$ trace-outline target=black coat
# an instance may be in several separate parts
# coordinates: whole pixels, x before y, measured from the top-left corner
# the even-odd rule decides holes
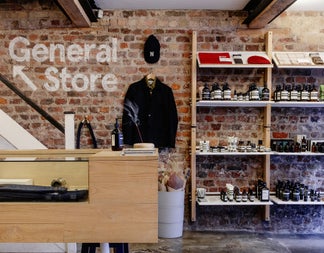
[[[139,110],[138,114],[139,124],[139,129],[142,136],[143,142],[154,143],[155,147],[159,148],[170,147],[175,147],[175,143],[178,121],[177,111],[172,89],[157,79],[152,93],[147,85],[145,77],[137,82],[130,85],[125,96],[124,107],[122,122],[122,130],[125,144],[133,145],[135,143],[140,143],[141,140],[135,125],[125,109],[125,102],[129,100],[137,105]]]

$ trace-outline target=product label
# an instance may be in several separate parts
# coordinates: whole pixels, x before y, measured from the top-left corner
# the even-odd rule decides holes
[[[224,93],[224,99],[226,100],[230,100],[231,98],[231,90],[225,90]]]
[[[301,96],[301,100],[309,100],[309,93],[306,91],[302,91]]]
[[[295,101],[298,100],[298,92],[294,90],[292,92],[291,90],[290,99],[291,100]]]
[[[222,98],[222,91],[220,90],[215,90],[215,91],[214,95],[216,100],[221,100]]]
[[[288,99],[288,91],[285,90],[281,92],[281,100],[283,101],[287,101]]]
[[[111,138],[112,146],[115,146],[116,145],[115,140],[115,134],[112,134]]]
[[[311,96],[311,100],[316,101],[318,100],[318,92],[316,91],[312,91],[311,94],[310,98]]]
[[[202,95],[202,99],[205,100],[209,100],[210,98],[210,94],[207,90],[207,92],[203,92]]]
[[[262,201],[268,201],[269,199],[269,190],[267,189],[262,189],[261,198]]]
[[[259,100],[259,91],[257,90],[252,90],[251,93],[251,100]]]

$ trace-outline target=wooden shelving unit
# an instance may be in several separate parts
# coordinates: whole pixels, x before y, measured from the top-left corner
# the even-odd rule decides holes
[[[263,125],[263,144],[266,148],[270,148],[270,142],[271,110],[278,108],[324,108],[324,101],[308,102],[284,101],[276,102],[271,100],[267,101],[243,101],[205,100],[197,101],[196,95],[197,89],[197,68],[265,68],[264,82],[267,83],[271,95],[272,79],[272,69],[274,65],[278,68],[305,69],[324,69],[324,52],[272,52],[272,32],[268,32],[265,37],[265,52],[238,52],[222,51],[218,52],[214,51],[197,51],[197,32],[193,32],[192,41],[192,63],[191,110],[192,114],[191,129],[191,167],[192,171],[191,190],[191,220],[196,221],[196,203],[200,206],[242,205],[257,205],[264,206],[264,220],[270,220],[270,205],[273,203],[280,205],[324,205],[323,196],[321,201],[309,201],[305,202],[301,200],[297,202],[291,201],[283,201],[271,195],[271,202],[261,202],[257,200],[254,202],[234,203],[236,202],[222,202],[218,193],[207,193],[204,201],[199,201],[196,196],[196,156],[264,156],[264,174],[263,179],[270,188],[270,160],[271,156],[324,156],[324,153],[304,152],[297,153],[287,152],[207,152],[201,152],[197,147],[197,141],[196,137],[197,131],[197,108],[210,107],[240,107],[263,108],[263,116],[264,120]],[[266,60],[261,64],[250,64],[247,59],[252,56],[258,56]],[[241,59],[241,63],[237,63],[235,59],[238,54]],[[316,60],[312,59],[315,55]]]
[[[197,118],[196,112],[198,107],[259,107],[264,109],[264,121],[263,142],[266,147],[270,147],[270,134],[271,112],[270,101],[197,101],[196,97],[197,89],[197,68],[266,68],[264,80],[267,84],[271,95],[271,77],[273,64],[272,63],[272,32],[268,32],[266,35],[266,52],[219,52],[197,51],[197,32],[194,31],[192,38],[192,64],[191,101],[191,112],[192,116],[191,125],[191,169],[192,173],[191,182],[191,220],[196,222],[196,155],[224,155],[224,153],[207,153],[196,152]],[[225,155],[260,155],[264,156],[264,180],[269,188],[270,186],[270,153],[253,153],[253,154],[234,152],[236,153],[228,153]],[[252,204],[265,206],[264,210],[264,219],[269,220],[270,214],[269,203],[264,204],[257,201]],[[199,205],[216,205],[217,202],[212,201],[214,197],[208,197],[209,201],[203,203],[199,203]],[[260,60],[259,64],[254,64],[248,61],[249,57],[254,57],[256,59]],[[234,60],[238,55],[241,60],[239,64]],[[223,205],[224,202],[218,203]]]

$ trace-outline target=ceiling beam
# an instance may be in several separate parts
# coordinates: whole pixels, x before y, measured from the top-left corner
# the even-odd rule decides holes
[[[297,0],[273,0],[252,20],[248,23],[249,28],[262,28],[264,27],[271,22],[283,12]]]
[[[57,0],[60,5],[64,10],[67,15],[71,20],[77,27],[89,27],[91,26],[91,22],[83,8],[80,3],[79,0]]]

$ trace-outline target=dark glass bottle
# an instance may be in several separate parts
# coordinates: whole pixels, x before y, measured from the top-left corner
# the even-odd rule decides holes
[[[202,100],[210,100],[211,94],[210,95],[210,90],[207,83],[206,82],[202,91]]]
[[[301,152],[306,152],[307,150],[307,141],[304,135],[301,142]]]
[[[269,201],[270,199],[270,192],[265,183],[264,182],[261,189],[260,200],[261,201]]]
[[[290,100],[293,101],[297,101],[298,99],[298,91],[296,89],[295,85],[293,85],[291,90],[290,93]]]
[[[215,95],[217,84],[218,83],[214,83],[212,86],[212,88],[210,92],[210,98],[211,100],[215,100]]]
[[[280,101],[280,97],[281,87],[280,85],[276,85],[276,89],[274,93],[274,101],[276,101],[276,102]]]
[[[265,82],[264,87],[262,90],[262,92],[261,99],[264,101],[269,101],[270,96],[270,92],[268,88],[267,89],[267,85]]]
[[[234,89],[233,101],[237,101],[238,99],[237,91],[235,90]]]
[[[284,83],[280,92],[280,101],[288,101],[288,95],[289,93],[285,84]]]
[[[313,85],[310,92],[310,100],[314,102],[317,102],[319,99],[318,91],[315,86],[315,84],[313,84]]]
[[[226,100],[231,100],[231,90],[228,84],[229,83],[225,83],[223,87],[223,99]]]
[[[251,84],[249,92],[249,100],[253,101],[260,100],[260,96],[259,91],[256,85],[257,84],[252,83],[254,84]]]
[[[308,89],[306,85],[304,83],[303,88],[301,91],[301,101],[309,101],[310,97],[310,94]]]
[[[213,97],[214,100],[221,100],[223,99],[222,92],[222,91],[218,83],[216,83],[216,84]]]
[[[123,144],[123,135],[119,128],[119,125],[118,120],[116,117],[115,127],[112,132],[111,136],[112,150],[115,151],[120,151],[122,150],[124,145]]]

